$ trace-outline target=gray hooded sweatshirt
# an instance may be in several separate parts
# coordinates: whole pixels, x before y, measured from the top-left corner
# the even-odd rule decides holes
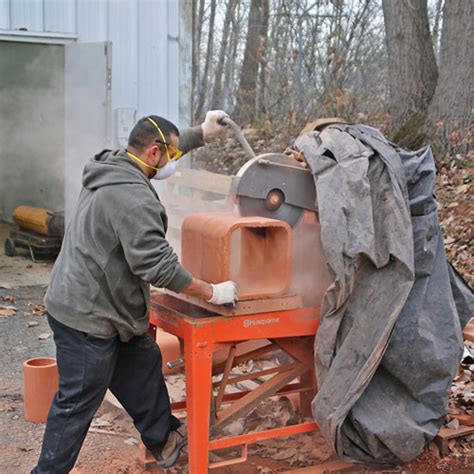
[[[176,255],[166,239],[167,217],[164,207],[149,180],[134,161],[122,150],[111,151],[104,150],[93,158],[84,168],[83,185],[75,212],[66,231],[61,250],[54,267],[45,299],[46,309],[58,321],[71,328],[101,337],[109,337],[118,334],[122,341],[127,341],[134,336],[146,333],[148,327],[150,296],[149,284],[180,292],[190,285],[192,277],[180,264]],[[195,129],[183,130],[181,138],[181,147],[185,152],[204,144],[201,133]]]

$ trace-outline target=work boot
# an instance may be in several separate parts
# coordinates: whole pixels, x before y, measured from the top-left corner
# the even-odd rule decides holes
[[[150,452],[156,460],[158,465],[163,468],[168,468],[175,464],[180,454],[181,450],[187,446],[187,431],[185,425],[181,425],[177,430],[174,430],[169,433],[167,441],[161,449],[149,449]]]

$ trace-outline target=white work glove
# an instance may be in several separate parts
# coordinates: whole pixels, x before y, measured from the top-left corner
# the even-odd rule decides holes
[[[212,297],[208,301],[209,303],[217,305],[230,304],[235,304],[238,298],[236,291],[236,284],[232,281],[227,281],[222,283],[216,284],[211,284],[213,291]]]
[[[201,126],[203,133],[203,137],[206,142],[213,138],[220,133],[225,129],[225,125],[218,122],[229,115],[221,110],[213,110],[206,113],[205,119]]]

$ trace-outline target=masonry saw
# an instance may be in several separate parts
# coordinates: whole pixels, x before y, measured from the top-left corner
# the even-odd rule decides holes
[[[291,157],[280,153],[269,153],[258,155],[252,149],[236,123],[231,118],[227,117],[220,121],[232,129],[250,159],[239,170],[233,181],[231,193],[235,197],[239,213],[243,216],[258,216],[285,221],[292,227],[296,226],[305,210],[317,212],[316,190],[312,172]]]

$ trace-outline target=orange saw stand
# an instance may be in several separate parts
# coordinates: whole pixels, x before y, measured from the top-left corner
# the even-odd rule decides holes
[[[302,422],[294,425],[233,436],[223,436],[222,427],[233,420],[247,415],[258,403],[270,397],[296,393],[300,395],[301,416],[310,416],[310,404],[316,391],[313,352],[314,337],[318,329],[320,312],[318,308],[313,307],[228,317],[214,314],[191,303],[179,299],[171,295],[152,296],[152,306],[150,314],[150,324],[178,337],[184,344],[184,365],[186,381],[186,399],[172,404],[172,411],[186,410],[187,417],[189,474],[205,474],[211,469],[247,461],[247,444],[295,434],[316,431],[317,425],[313,422]],[[290,355],[291,361],[281,366],[237,376],[231,376],[231,367],[279,349]],[[270,376],[254,390],[225,394],[226,385],[263,376]],[[209,464],[209,451],[241,446],[241,457]],[[242,354],[236,355],[238,344],[252,340],[268,340],[267,346]],[[228,351],[227,359],[221,363],[213,365],[213,353],[223,349]],[[145,466],[152,461],[142,444],[139,460]],[[212,377],[221,374],[221,379],[213,384]]]

